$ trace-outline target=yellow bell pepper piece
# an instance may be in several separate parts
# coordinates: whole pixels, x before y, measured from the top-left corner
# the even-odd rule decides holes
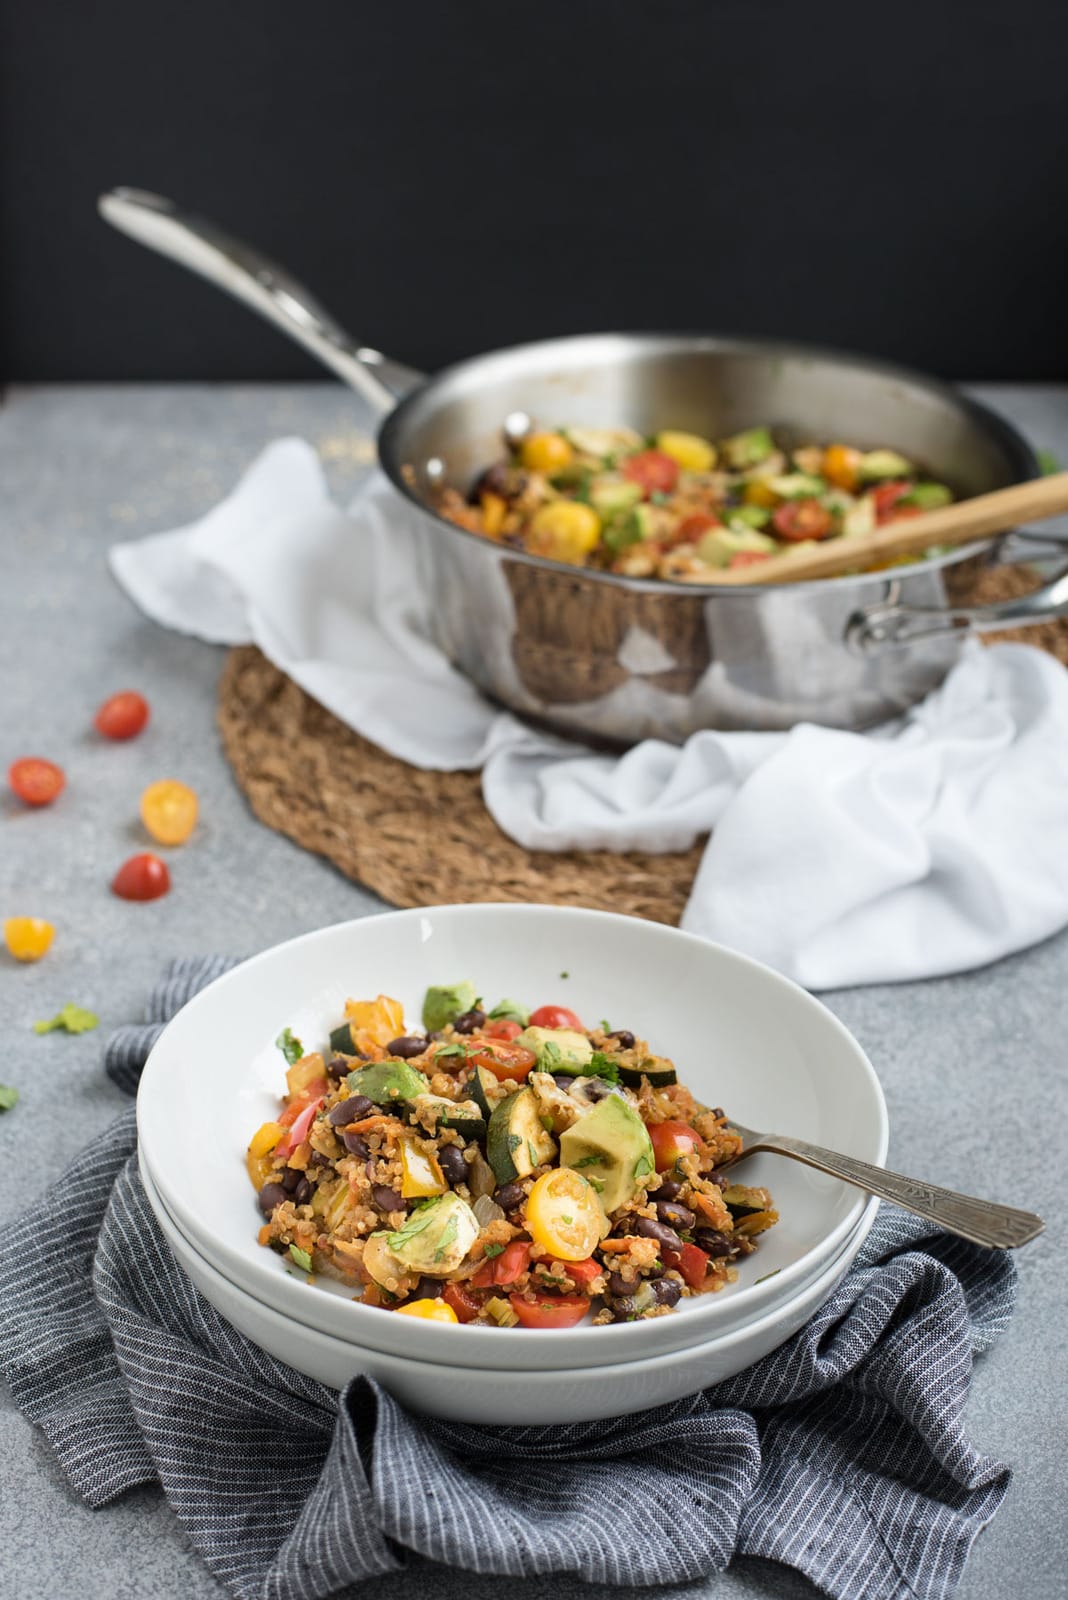
[[[743,501],[746,505],[756,506],[771,509],[778,504],[779,498],[766,482],[755,478],[745,484],[742,495]]]
[[[698,435],[679,431],[661,431],[656,438],[656,446],[658,450],[675,460],[683,470],[696,473],[703,473],[712,470],[716,461],[716,452],[712,443]]]
[[[397,1314],[403,1314],[422,1319],[445,1323],[457,1324],[459,1320],[454,1310],[441,1298],[426,1298],[407,1303],[397,1308]]]
[[[581,564],[587,554],[594,549],[600,539],[601,521],[593,507],[581,502],[560,499],[541,506],[531,519],[528,538],[528,548],[534,553],[572,564]]]
[[[400,1142],[400,1156],[402,1171],[401,1193],[404,1198],[419,1198],[439,1195],[445,1193],[448,1187],[436,1158],[426,1153],[413,1140],[402,1138]]]
[[[403,1008],[400,1002],[380,994],[374,1001],[361,1001],[347,1000],[345,1009],[346,1017],[353,1026],[366,1032],[377,1045],[384,1047],[402,1034],[404,1030]]]
[[[286,1131],[280,1124],[272,1121],[262,1125],[253,1136],[248,1148],[246,1162],[247,1169],[250,1180],[257,1191],[268,1181],[272,1168],[271,1153]]]
[[[313,1052],[297,1061],[287,1070],[286,1077],[288,1091],[290,1096],[300,1095],[314,1082],[325,1077],[325,1065],[321,1054]]]
[[[500,533],[507,509],[507,502],[500,496],[491,492],[481,494],[480,501],[483,517],[483,531],[488,537],[496,538]]]

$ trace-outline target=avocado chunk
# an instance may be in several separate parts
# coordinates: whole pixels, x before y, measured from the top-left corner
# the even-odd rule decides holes
[[[843,535],[850,537],[865,535],[874,531],[877,524],[874,499],[869,495],[863,495],[847,508],[842,515],[841,525]]]
[[[709,565],[716,567],[727,567],[733,555],[745,551],[772,554],[778,547],[773,539],[753,529],[740,528],[736,529],[718,527],[710,529],[701,537],[696,546],[696,552],[699,559]]]
[[[655,1169],[654,1154],[648,1130],[638,1114],[624,1099],[613,1094],[598,1102],[590,1112],[560,1136],[560,1164],[582,1172],[597,1192],[605,1213],[610,1215],[635,1195]]]
[[[952,493],[946,485],[934,482],[918,482],[897,502],[902,505],[915,506],[925,510],[935,509],[950,504],[953,499]]]
[[[615,474],[606,474],[593,477],[589,487],[589,500],[604,522],[609,522],[628,513],[643,498],[640,485]]]
[[[385,1242],[403,1270],[414,1274],[445,1278],[463,1262],[479,1234],[480,1226],[469,1204],[452,1191],[415,1208],[401,1229],[385,1236]]]
[[[501,1100],[495,1107],[489,1121],[487,1137],[487,1159],[500,1186],[530,1175],[536,1167],[551,1160],[556,1151],[556,1142],[542,1124],[539,1103],[532,1090],[526,1088]]]
[[[605,527],[602,533],[602,541],[613,553],[618,553],[632,545],[654,537],[657,530],[656,511],[651,505],[642,503],[634,506],[621,520],[617,519]]]
[[[756,427],[742,432],[724,441],[722,448],[724,457],[728,466],[736,470],[744,470],[760,463],[774,452],[775,446],[770,431],[765,427]]]
[[[826,480],[818,476],[802,472],[795,472],[770,477],[765,480],[767,488],[782,499],[810,498],[819,496],[826,492],[828,486]]]
[[[498,1002],[488,1014],[491,1020],[511,1020],[519,1023],[520,1027],[524,1028],[529,1024],[530,1014],[529,1008],[510,998],[505,998]]]
[[[594,1053],[592,1044],[585,1034],[569,1029],[552,1029],[540,1027],[528,1027],[516,1038],[515,1043],[534,1052],[539,1068],[550,1073],[581,1069],[590,1063]]]
[[[474,985],[466,981],[451,985],[429,987],[423,1003],[422,1022],[428,1032],[439,1031],[465,1013],[473,1009],[478,997]]]
[[[763,529],[771,519],[771,510],[766,507],[749,505],[724,508],[722,515],[728,527],[735,531],[744,528],[759,530]]]
[[[879,449],[864,454],[859,464],[860,477],[870,481],[909,476],[913,470],[911,463],[899,453],[889,449]]]
[[[350,1093],[364,1095],[377,1105],[388,1106],[397,1102],[409,1102],[419,1095],[429,1093],[429,1083],[424,1075],[405,1061],[382,1061],[355,1069],[347,1075],[347,1085]]]

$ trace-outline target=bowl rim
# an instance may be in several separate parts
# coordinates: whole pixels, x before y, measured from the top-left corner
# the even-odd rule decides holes
[[[522,342],[470,356],[447,366],[406,393],[380,424],[377,439],[379,464],[395,491],[443,530],[485,548],[487,540],[441,516],[408,482],[399,441],[408,420],[435,388],[463,379],[479,368],[490,368],[533,352],[567,351],[583,345],[600,346],[607,352],[632,342],[664,350],[713,350],[742,354],[775,355],[783,359],[818,360],[906,383],[956,408],[1001,446],[1019,474],[1012,482],[1022,482],[1042,475],[1035,451],[1015,425],[983,402],[929,373],[879,357],[819,343],[704,331],[603,331]],[[744,598],[786,585],[680,583],[658,578],[639,578],[563,563],[509,546],[508,560],[592,582],[618,586],[637,594],[690,594],[700,598]],[[937,557],[922,558],[886,571],[791,581],[789,587],[809,591],[861,580],[903,579],[917,573],[941,570],[989,550],[1000,535],[963,544]]]
[[[792,993],[801,1004],[818,1014],[845,1043],[871,1094],[878,1128],[873,1164],[884,1164],[889,1142],[888,1110],[880,1081],[865,1051],[845,1024],[812,993],[759,960],[684,930],[624,914],[581,907],[545,905],[531,902],[470,902],[387,911],[377,916],[353,918],[313,929],[267,948],[220,975],[191,998],[164,1027],[146,1059],[137,1094],[136,1109],[138,1144],[162,1198],[183,1216],[187,1209],[160,1179],[160,1166],[153,1153],[148,1105],[154,1075],[152,1068],[168,1047],[168,1037],[181,1018],[198,1009],[217,988],[235,980],[238,975],[280,958],[285,952],[342,936],[344,932],[387,918],[392,922],[413,922],[434,915],[475,921],[487,912],[513,917],[618,923],[643,929],[653,938],[682,941],[699,950],[735,962]],[[857,1188],[855,1200],[829,1234],[769,1279],[741,1287],[731,1300],[764,1303],[765,1297],[754,1294],[767,1282],[775,1285],[765,1298],[777,1300],[806,1271],[815,1255],[835,1253],[857,1224],[866,1204],[864,1192]],[[460,1340],[472,1354],[490,1338],[494,1352],[501,1353],[501,1337],[517,1330],[442,1324],[434,1333],[450,1342]],[[567,1333],[589,1339],[596,1334],[616,1340],[622,1353],[642,1323],[573,1328]],[[523,1346],[533,1359],[536,1349],[552,1350],[556,1330],[522,1329]],[[698,1306],[685,1319],[699,1327],[706,1321],[706,1308]],[[353,1319],[366,1317],[375,1309],[351,1300]],[[288,1280],[272,1276],[264,1262],[262,1277],[280,1286]],[[719,1297],[706,1296],[712,1310]],[[251,1255],[247,1258],[254,1271],[259,1265]],[[228,1255],[229,1245],[219,1249]]]

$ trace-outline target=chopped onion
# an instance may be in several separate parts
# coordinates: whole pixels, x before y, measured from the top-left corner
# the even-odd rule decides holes
[[[491,1223],[505,1218],[505,1211],[487,1195],[481,1195],[474,1201],[473,1208],[474,1214],[481,1228],[485,1228]]]

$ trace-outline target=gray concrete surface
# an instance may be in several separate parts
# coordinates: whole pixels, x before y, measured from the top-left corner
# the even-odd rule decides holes
[[[111,1027],[140,1016],[146,991],[169,956],[200,951],[252,952],[320,924],[383,910],[381,902],[253,820],[230,776],[215,733],[212,703],[223,651],[156,628],[137,613],[109,578],[104,554],[111,542],[183,523],[214,504],[262,445],[285,432],[299,432],[319,445],[339,493],[353,487],[368,455],[360,404],[338,387],[183,387],[18,389],[0,411],[0,584],[7,597],[0,655],[0,758],[40,752],[67,766],[69,789],[54,809],[29,816],[5,794],[0,803],[0,915],[47,915],[59,929],[48,960],[25,969],[0,956],[1,1080],[20,1087],[21,1104],[0,1120],[0,1217],[22,1208],[115,1116],[124,1100],[101,1072],[101,1046]],[[1000,1516],[979,1540],[959,1591],[961,1600],[1057,1600],[1065,1594],[1068,1547],[1064,1514],[1068,1293],[1064,1268],[1068,935],[978,973],[924,984],[852,991],[827,997],[872,1056],[887,1092],[893,1131],[891,1162],[947,1184],[1003,1196],[1044,1213],[1049,1231],[1022,1255],[1020,1308],[1010,1332],[977,1369],[969,1423],[979,1447],[1013,1463],[1017,1476]],[[221,1594],[156,1491],[135,1492],[105,1511],[89,1512],[71,1493],[43,1442],[3,1396],[0,1419],[0,1591],[107,1599],[199,1600]],[[162,774],[182,777],[202,796],[202,823],[194,846],[174,857],[174,892],[142,907],[117,901],[106,888],[117,863],[142,844],[136,813],[140,788]],[[1068,390],[999,387],[980,392],[1068,461]],[[375,1585],[381,1600],[491,1600],[499,1584],[417,1563],[404,1577]],[[91,735],[91,712],[108,692],[137,685],[153,703],[151,728],[130,745],[105,745]],[[716,1582],[687,1589],[731,1600],[812,1596],[810,1585],[777,1567],[744,1561]],[[97,1009],[101,1030],[82,1037],[34,1036],[30,1025],[69,999]],[[509,1585],[519,1600],[577,1600],[592,1590],[565,1579]],[[64,1116],[49,1115],[59,1089]]]

